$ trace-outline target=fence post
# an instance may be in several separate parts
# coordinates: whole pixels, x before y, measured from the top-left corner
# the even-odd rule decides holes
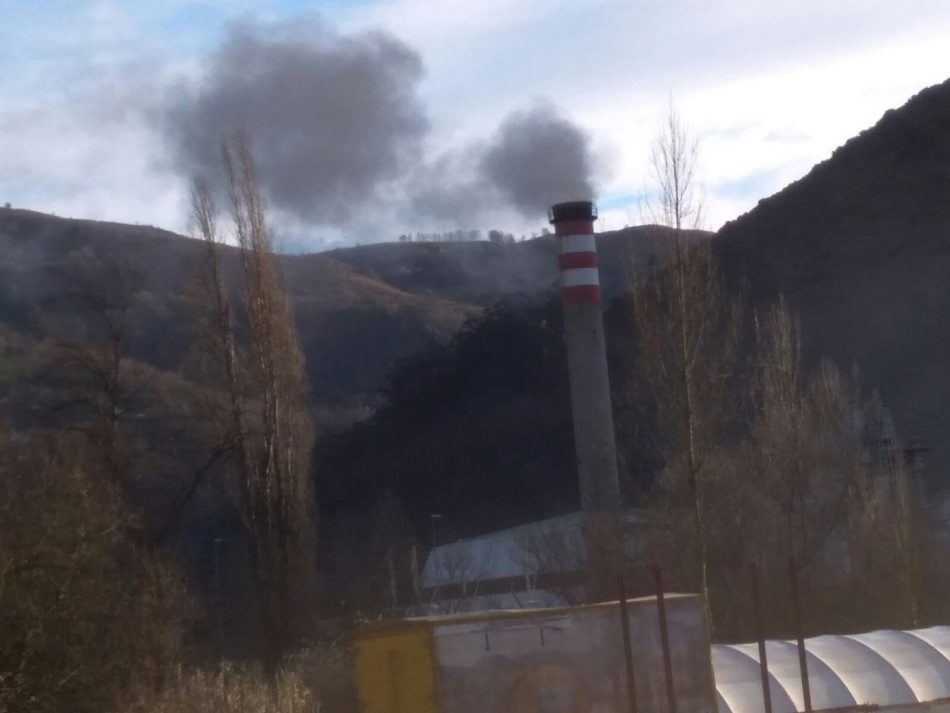
[[[619,606],[621,618],[622,633],[625,661],[625,669],[629,707],[629,713],[637,713],[636,694],[636,687],[634,673],[632,649],[629,624],[629,615],[624,577],[621,573],[618,577],[618,584]]]
[[[760,663],[760,669],[765,713],[772,713],[772,705],[770,691],[766,645],[764,637],[759,586],[759,580],[756,566],[753,562],[750,566],[750,581],[753,604],[753,610]]]
[[[789,578],[792,601],[794,624],[796,632],[803,697],[804,699],[805,713],[812,713],[812,708],[809,679],[802,621],[798,577],[798,569],[795,557],[793,555],[788,558]]]
[[[669,713],[676,713],[676,699],[672,667],[669,636],[666,613],[664,592],[661,568],[657,565],[653,565],[653,572],[656,591],[657,606],[665,675]]]

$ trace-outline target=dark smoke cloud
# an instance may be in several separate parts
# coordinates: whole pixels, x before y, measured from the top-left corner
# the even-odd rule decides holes
[[[241,23],[231,27],[200,82],[186,83],[168,98],[170,106],[161,116],[176,167],[184,173],[221,181],[220,140],[237,126],[245,126],[250,132],[264,187],[272,204],[298,224],[359,230],[393,216],[415,229],[431,224],[468,228],[482,221],[504,219],[513,209],[527,217],[540,217],[552,202],[593,197],[590,137],[548,103],[508,115],[491,137],[435,155],[424,155],[423,144],[430,128],[417,92],[424,68],[418,54],[395,38],[378,32],[344,36],[316,20],[288,25]]]
[[[594,198],[593,161],[589,137],[576,125],[561,116],[551,105],[543,104],[528,111],[512,114],[502,123],[494,139],[485,152],[480,168],[486,180],[492,185],[516,208],[525,215],[539,214],[554,202]]]
[[[445,152],[419,165],[408,181],[409,206],[413,214],[431,218],[443,225],[469,225],[477,221],[493,208],[507,208],[507,201],[498,195],[480,173],[479,168],[484,156],[484,146],[474,144],[466,147]]]
[[[417,212],[440,219],[472,220],[494,207],[511,207],[527,217],[539,217],[553,202],[594,198],[594,160],[589,136],[545,102],[529,110],[509,114],[489,141],[441,156],[426,167],[423,178],[413,188],[413,206]]]
[[[210,181],[221,174],[220,145],[222,137],[241,123],[250,131],[262,179],[272,204],[308,224],[347,225],[362,202],[370,202],[387,183],[401,176],[407,165],[415,161],[428,124],[416,92],[423,68],[417,53],[394,38],[378,33],[342,36],[317,21],[280,26],[242,23],[231,27],[226,40],[213,57],[208,72],[199,84],[184,87],[163,119],[178,165],[185,173],[205,175]]]

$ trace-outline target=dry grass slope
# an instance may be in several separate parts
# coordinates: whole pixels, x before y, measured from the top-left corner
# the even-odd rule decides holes
[[[121,713],[357,713],[358,707],[352,675],[352,662],[348,653],[337,647],[313,648],[291,659],[283,668],[272,686],[257,667],[226,664],[218,671],[182,671],[160,691],[144,693],[136,697],[123,708]]]

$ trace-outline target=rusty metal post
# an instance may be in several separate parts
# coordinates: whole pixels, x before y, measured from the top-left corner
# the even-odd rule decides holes
[[[626,589],[623,575],[618,575],[618,591],[625,662],[625,668],[629,713],[637,713],[636,692],[631,641]]]
[[[417,614],[421,613],[422,597],[421,577],[420,575],[418,551],[416,545],[412,545],[410,552],[410,573],[412,580],[413,591],[415,598],[415,605],[417,609]]]
[[[766,645],[764,637],[759,586],[759,580],[756,566],[753,562],[750,566],[750,581],[753,604],[753,611],[760,663],[760,670],[765,713],[772,713],[772,704],[770,691]]]
[[[808,671],[801,612],[798,577],[798,569],[796,560],[794,556],[789,556],[788,562],[790,590],[792,599],[793,617],[797,641],[802,689],[805,709],[805,713],[812,713],[812,707]]]
[[[657,606],[666,684],[668,705],[668,713],[676,713],[676,699],[672,667],[671,655],[662,575],[661,568],[657,565],[653,565],[653,572],[656,591]]]

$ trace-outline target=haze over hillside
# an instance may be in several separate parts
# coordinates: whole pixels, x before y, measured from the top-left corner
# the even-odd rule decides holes
[[[294,300],[315,402],[375,404],[377,392],[395,363],[433,340],[444,341],[468,318],[505,295],[524,294],[539,296],[554,290],[558,276],[553,236],[509,244],[485,242],[376,244],[309,255],[282,255],[279,259],[288,289]],[[39,338],[43,334],[43,313],[68,314],[71,307],[61,299],[65,287],[58,278],[70,274],[107,282],[116,280],[115,270],[126,271],[135,327],[130,338],[130,355],[164,369],[179,370],[187,357],[189,297],[203,254],[200,242],[155,228],[65,219],[17,209],[0,209],[0,318],[14,329]],[[664,245],[658,229],[643,227],[601,234],[599,240],[608,295],[618,294],[627,278],[663,259]],[[227,268],[232,277],[238,268],[237,250],[227,250]]]
[[[894,410],[902,437],[920,436],[935,449],[933,462],[943,468],[949,456],[938,446],[950,437],[950,380],[944,373],[950,345],[942,315],[950,311],[948,237],[950,216],[950,83],[925,90],[900,109],[889,111],[878,124],[847,143],[807,175],[720,230],[714,242],[730,275],[747,280],[757,299],[784,294],[801,315],[810,355],[829,355],[842,364],[856,364]],[[557,280],[553,238],[541,238],[508,245],[489,243],[391,243],[339,249],[317,255],[281,256],[281,266],[294,299],[316,400],[372,399],[394,364],[432,340],[445,340],[469,317],[505,294],[546,294]],[[187,287],[201,250],[193,240],[154,228],[62,219],[15,209],[0,210],[0,317],[15,329],[35,334],[43,309],[57,310],[53,275],[111,255],[142,274],[141,295],[136,304],[142,328],[132,341],[133,355],[171,370],[181,365]],[[631,270],[641,272],[664,258],[662,236],[648,226],[600,234],[601,267],[608,298],[620,294]]]

